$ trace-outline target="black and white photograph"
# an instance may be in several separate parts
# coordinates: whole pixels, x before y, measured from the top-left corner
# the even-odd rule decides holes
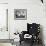
[[[14,9],[14,19],[21,20],[26,20],[27,18],[27,9]]]
[[[0,0],[0,46],[46,46],[46,0]]]

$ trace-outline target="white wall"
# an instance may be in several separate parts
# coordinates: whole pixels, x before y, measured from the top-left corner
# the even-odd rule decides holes
[[[6,29],[7,27],[7,13],[8,5],[6,4],[0,4],[0,39],[9,39],[9,32],[5,30],[8,30]]]
[[[9,25],[9,30],[11,33],[10,32],[11,36],[13,36],[13,34],[16,30],[20,31],[28,29],[25,27],[27,27],[27,23],[34,23],[32,22],[40,23],[43,27],[43,32],[45,44],[46,44],[46,35],[45,37],[46,33],[46,22],[45,9],[45,4],[43,5],[40,0],[9,0],[10,1],[8,2],[9,1],[7,0],[6,3],[7,1],[9,4],[8,8],[9,6],[9,13],[8,11],[9,15],[8,13],[9,17],[9,20],[8,18],[9,22],[8,21]],[[14,9],[27,9],[27,20],[14,20]],[[1,1],[2,2],[4,0]],[[10,37],[12,38],[14,37]],[[44,2],[45,2],[45,1],[44,0]],[[4,1],[4,2],[5,2],[5,1]]]
[[[45,43],[46,41],[46,35],[45,37],[46,31],[46,22],[45,9],[45,4],[41,4],[43,3],[39,0],[11,0],[13,1],[9,1],[9,31],[11,32],[11,36],[14,36],[13,35],[13,34],[17,29],[19,32],[23,30],[27,30],[27,23],[40,23],[41,24],[43,28],[43,34]],[[27,20],[14,20],[14,9],[27,9]],[[11,37],[11,38],[12,38],[13,37]]]
[[[6,9],[8,9],[8,5],[7,4],[5,5],[6,4],[1,4],[2,3],[7,3],[7,0],[0,0],[0,22],[0,28],[4,28],[4,30],[0,31],[0,39],[9,39],[9,32],[5,31],[6,27],[6,18],[7,14],[6,13]],[[0,46],[12,46],[11,43],[0,43]]]
[[[8,3],[8,0],[0,0],[0,3]]]

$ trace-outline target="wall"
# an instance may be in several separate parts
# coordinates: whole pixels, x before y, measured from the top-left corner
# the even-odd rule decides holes
[[[7,4],[5,5],[6,4],[1,4],[2,3],[8,3],[7,2],[7,0],[0,0],[0,23],[0,28],[4,28],[5,27],[6,29],[6,19],[7,13],[6,15],[6,10],[8,7],[8,5]],[[9,32],[5,31],[4,32],[5,28],[2,32],[0,29],[0,39],[9,39]],[[9,43],[0,43],[0,46],[13,46]]]
[[[9,7],[9,11],[8,14],[9,16],[8,17],[10,18],[8,20],[10,21],[8,23],[9,24],[9,29],[8,29],[10,33],[11,38],[13,38],[13,34],[17,29],[20,33],[22,30],[27,30],[27,23],[33,23],[33,22],[40,23],[42,25],[43,29],[44,40],[46,45],[46,37],[45,34],[46,34],[46,16],[45,16],[45,3],[43,5],[40,0],[8,0],[8,1],[6,1],[6,2],[8,2],[9,4],[8,6]],[[27,20],[14,20],[14,9],[27,9]],[[1,2],[3,1],[3,0]],[[5,1],[4,1],[5,2]],[[44,1],[45,2],[45,1]]]
[[[9,2],[9,31],[11,32],[10,35],[12,39],[13,37],[13,33],[17,30],[20,32],[24,30],[24,31],[27,30],[27,23],[40,23],[42,26],[43,34],[45,43],[46,45],[46,35],[45,37],[46,31],[46,22],[45,9],[45,4],[42,4],[40,0],[13,0]],[[14,20],[14,9],[27,9],[27,20]]]
[[[0,3],[8,3],[8,0],[0,0]]]
[[[0,39],[9,39],[9,32],[5,30],[8,30],[6,29],[7,27],[7,13],[8,5],[6,4],[1,4],[0,2]]]

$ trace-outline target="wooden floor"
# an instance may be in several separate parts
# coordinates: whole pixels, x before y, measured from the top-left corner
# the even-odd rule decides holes
[[[14,41],[13,39],[0,39],[0,43],[10,43]]]
[[[22,44],[18,46],[31,46],[31,44],[23,42],[22,43]],[[35,44],[32,46],[44,46],[41,44]]]

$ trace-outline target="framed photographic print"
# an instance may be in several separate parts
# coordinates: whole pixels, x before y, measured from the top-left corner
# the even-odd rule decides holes
[[[26,20],[27,18],[27,9],[14,9],[14,19],[21,20]]]

